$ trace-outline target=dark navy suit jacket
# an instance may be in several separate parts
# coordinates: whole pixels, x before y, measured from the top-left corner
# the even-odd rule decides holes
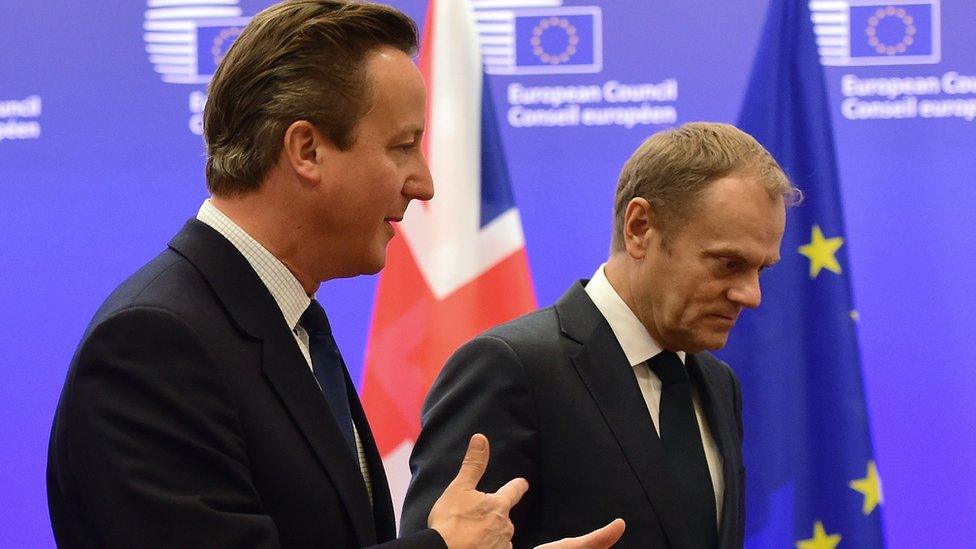
[[[692,548],[688,529],[664,456],[663,449],[629,362],[605,319],[586,294],[582,283],[576,284],[554,305],[493,329],[465,345],[448,361],[425,401],[421,433],[411,457],[413,477],[406,499],[401,532],[419,531],[426,526],[426,516],[437,496],[451,480],[453,468],[472,433],[483,432],[490,440],[491,461],[479,489],[493,491],[515,476],[527,478],[530,490],[512,512],[516,548],[587,533],[619,516],[628,524],[618,547]],[[740,392],[733,370],[707,352],[688,356],[687,365],[698,387],[708,423],[722,453],[725,488],[719,535],[721,549],[742,547],[744,527],[744,499]]]
[[[360,547],[393,540],[395,532],[392,504],[382,464],[353,385],[347,380],[347,391],[372,478],[373,498],[371,503],[359,469],[273,297],[237,249],[213,228],[192,219],[162,253],[120,286],[96,313],[71,363],[53,424],[48,459],[48,498],[55,538],[62,547]],[[390,544],[401,547],[443,547],[443,540],[431,529]]]

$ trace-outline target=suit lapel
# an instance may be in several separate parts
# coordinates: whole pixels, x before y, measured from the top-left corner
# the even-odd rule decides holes
[[[387,541],[396,538],[396,527],[394,517],[394,512],[388,482],[382,460],[377,447],[356,389],[346,371],[347,392],[349,400],[352,417],[358,431],[370,476],[372,491],[372,509],[375,526],[375,538],[370,544]]]
[[[260,279],[237,249],[214,229],[195,219],[189,221],[184,228],[170,243],[170,247],[188,259],[204,276],[239,327],[245,332],[263,342],[263,372],[336,487],[362,545],[375,543],[376,535],[371,517],[373,513],[357,462],[352,457],[328,406],[275,301]],[[364,421],[358,424],[361,434],[369,431]]]
[[[710,359],[701,355],[693,355],[689,354],[687,360],[689,371],[699,391],[700,400],[711,432],[719,448],[723,461],[723,478],[724,482],[723,505],[723,512],[720,520],[719,539],[723,541],[735,526],[738,496],[736,492],[739,488],[736,483],[738,476],[738,459],[734,453],[737,447],[734,438],[734,427],[731,423],[731,417],[729,413],[732,409],[730,402],[726,402],[725,393],[719,391],[714,371],[704,366],[703,361]]]
[[[655,430],[635,377],[623,351],[608,324],[586,294],[581,283],[576,283],[556,305],[561,327],[565,335],[581,344],[580,352],[572,357],[578,373],[602,414],[642,487],[655,514],[659,519],[672,547],[689,547],[687,524],[682,511],[675,503],[676,490],[665,467],[663,448]]]
[[[349,451],[348,446],[304,358],[299,351],[289,330],[281,329],[282,337],[273,336],[265,339],[264,372],[332,480],[345,504],[346,510],[362,545],[374,544],[376,535],[372,521],[372,510],[358,463]]]

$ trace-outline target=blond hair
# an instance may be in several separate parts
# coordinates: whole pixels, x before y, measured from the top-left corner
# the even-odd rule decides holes
[[[687,221],[698,198],[715,179],[731,175],[748,175],[757,177],[771,198],[782,197],[787,205],[798,203],[802,197],[800,190],[792,185],[780,166],[766,149],[750,135],[729,124],[705,122],[690,122],[678,128],[656,133],[643,142],[624,165],[619,177],[615,195],[614,220],[612,252],[624,249],[623,236],[624,217],[628,203],[637,196],[646,199],[653,209],[655,226],[666,236],[671,235]]]

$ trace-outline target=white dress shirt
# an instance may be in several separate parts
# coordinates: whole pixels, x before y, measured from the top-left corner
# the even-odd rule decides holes
[[[646,361],[663,351],[661,347],[651,336],[641,322],[616,291],[605,276],[603,263],[597,270],[585,287],[585,291],[607,321],[633,370],[655,429],[660,437],[659,420],[662,383],[649,367]],[[723,462],[721,454],[711,433],[702,409],[697,390],[693,388],[692,397],[706,459],[716,499],[716,519],[720,525],[724,487],[722,470]],[[687,354],[683,351],[676,351],[683,364]]]
[[[307,294],[299,281],[283,263],[239,226],[214,206],[209,199],[204,201],[197,214],[197,219],[213,228],[226,238],[244,257],[270,292],[281,312],[283,321],[292,333],[300,350],[304,357],[310,370],[313,370],[309,344],[309,335],[298,322],[314,297]],[[372,496],[371,479],[358,429],[353,425],[360,467],[371,502]]]

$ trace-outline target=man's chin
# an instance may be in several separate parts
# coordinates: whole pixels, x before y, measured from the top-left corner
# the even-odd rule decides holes
[[[386,260],[385,254],[377,259],[373,261],[368,265],[364,267],[362,274],[370,275],[374,275],[382,271],[385,266]]]
[[[704,351],[716,351],[725,347],[728,339],[728,332],[719,334],[719,333],[708,334],[703,337],[698,337],[687,342],[684,349],[679,349],[691,354],[698,353]]]
[[[367,275],[375,275],[384,269],[387,261],[388,245],[393,236],[382,239],[374,244],[375,247],[366,251],[360,263],[360,274]]]
[[[704,350],[715,351],[720,350],[726,346],[728,339],[728,331],[723,334],[717,334],[709,338],[707,342],[704,342]]]
[[[363,275],[374,275],[378,273],[385,267],[386,260],[385,249],[382,255],[375,255],[361,256],[357,262],[346,272],[337,276],[340,278],[348,278]]]

